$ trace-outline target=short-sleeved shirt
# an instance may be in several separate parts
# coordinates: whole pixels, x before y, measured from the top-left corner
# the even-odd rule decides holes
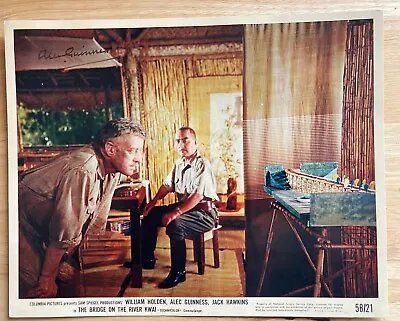
[[[61,248],[70,248],[79,244],[82,238],[82,228],[90,216],[91,220],[87,230],[98,231],[105,228],[106,222],[115,188],[119,181],[120,173],[112,173],[106,175],[102,159],[90,144],[77,150],[61,155],[23,175],[19,185],[19,217],[20,227],[34,239],[40,240],[46,244]]]
[[[182,201],[186,199],[194,192],[203,195],[205,199],[215,201],[219,200],[216,190],[216,181],[209,161],[197,152],[188,160],[181,158],[177,159],[172,169],[162,184],[171,192],[175,192],[179,201]]]

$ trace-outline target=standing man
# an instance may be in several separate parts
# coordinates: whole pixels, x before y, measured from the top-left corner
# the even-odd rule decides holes
[[[159,284],[159,288],[171,288],[186,280],[186,253],[185,236],[208,231],[215,225],[217,213],[213,202],[218,200],[215,178],[208,160],[201,156],[197,150],[196,134],[191,127],[182,127],[177,131],[175,141],[180,157],[175,163],[171,171],[159,189],[152,201],[147,204],[144,210],[143,229],[143,269],[154,269],[155,263],[154,251],[156,246],[158,226],[166,226],[166,232],[170,239],[171,251],[171,270],[165,280]],[[163,199],[169,192],[175,192],[178,202],[167,206],[155,206],[158,200]]]
[[[43,298],[63,296],[59,281],[68,281],[68,270],[60,268],[65,260],[79,245],[86,232],[98,233],[105,228],[113,194],[121,173],[128,176],[135,174],[138,170],[142,158],[144,143],[146,135],[141,125],[127,119],[116,119],[108,122],[99,132],[93,143],[77,150],[63,154],[44,164],[22,174],[19,184],[19,292],[20,298]]]

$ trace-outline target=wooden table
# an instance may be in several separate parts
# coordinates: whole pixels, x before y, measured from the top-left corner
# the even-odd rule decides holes
[[[112,208],[119,209],[130,209],[129,219],[130,217],[130,233],[131,259],[130,270],[122,283],[121,288],[117,296],[122,296],[130,283],[130,287],[138,288],[142,288],[142,271],[141,248],[141,223],[140,214],[142,206],[148,201],[148,184],[144,183],[140,188],[136,189],[128,196],[114,196],[112,200]]]
[[[291,296],[307,290],[313,288],[313,296],[317,297],[321,296],[321,287],[324,288],[329,297],[335,297],[330,284],[332,280],[340,275],[350,268],[354,267],[361,262],[367,260],[376,260],[376,241],[372,244],[339,244],[334,244],[331,240],[328,233],[327,227],[323,226],[315,227],[310,226],[309,222],[310,214],[310,203],[305,203],[297,202],[296,198],[304,196],[306,194],[293,190],[273,190],[267,192],[276,199],[270,204],[273,209],[273,214],[270,225],[269,230],[263,264],[262,271],[255,295],[260,296],[266,274],[274,233],[274,224],[276,219],[277,213],[280,213],[285,219],[293,232],[301,247],[307,259],[310,266],[315,274],[315,280],[314,284],[290,292],[285,296]],[[366,251],[371,251],[371,255],[357,259],[353,266],[347,267],[333,273],[331,271],[329,254],[328,250],[335,249],[350,249]],[[315,239],[314,247],[317,251],[317,255],[316,262],[313,261],[297,229],[298,228],[305,231]],[[328,262],[328,275],[324,277],[324,263],[326,259]]]

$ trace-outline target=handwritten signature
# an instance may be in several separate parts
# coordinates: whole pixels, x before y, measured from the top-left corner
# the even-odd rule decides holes
[[[108,51],[104,49],[97,49],[78,51],[72,46],[71,46],[61,53],[53,53],[53,52],[46,49],[41,50],[38,55],[38,60],[44,59],[46,60],[50,60],[62,58],[67,57],[71,57],[89,56],[108,53]]]

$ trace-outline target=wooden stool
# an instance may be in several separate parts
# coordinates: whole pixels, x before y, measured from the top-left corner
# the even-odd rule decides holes
[[[213,245],[214,268],[220,268],[219,251],[218,230],[222,228],[221,224],[217,224],[214,228],[206,232],[197,234],[194,236],[188,236],[185,238],[193,241],[193,251],[195,260],[198,266],[198,274],[203,275],[205,268],[205,245],[204,247],[205,242],[212,239]]]

